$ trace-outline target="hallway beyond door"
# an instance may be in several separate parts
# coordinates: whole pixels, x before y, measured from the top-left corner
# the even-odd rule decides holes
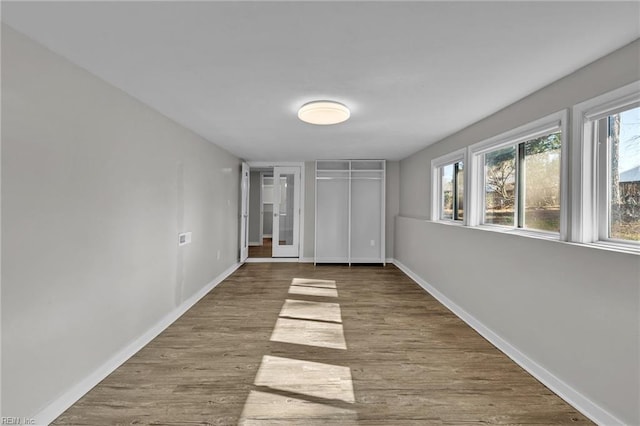
[[[272,238],[263,238],[262,245],[260,246],[249,246],[249,258],[272,258]]]

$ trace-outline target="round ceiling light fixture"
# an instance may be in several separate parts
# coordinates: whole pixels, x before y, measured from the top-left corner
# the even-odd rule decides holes
[[[346,121],[350,116],[350,110],[343,104],[333,101],[315,101],[304,104],[298,111],[298,118],[307,123],[318,125],[328,125],[337,124]]]

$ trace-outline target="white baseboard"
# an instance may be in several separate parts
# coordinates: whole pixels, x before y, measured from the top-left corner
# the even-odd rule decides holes
[[[593,421],[600,425],[623,425],[624,423],[589,399],[531,359],[525,354],[498,335],[462,308],[420,277],[410,269],[396,259],[392,262],[414,281],[462,320],[502,352],[564,400]]]
[[[264,245],[260,242],[251,242],[251,240],[248,244],[248,246],[261,246]]]
[[[248,258],[244,261],[247,263],[313,263],[315,259],[311,258],[304,258]]]
[[[299,258],[299,263],[314,263],[314,258],[312,257],[303,257]],[[392,258],[388,258],[384,261],[388,264],[392,264],[394,263],[394,259]],[[322,263],[326,262],[326,260],[324,262],[320,262],[318,263]]]
[[[296,258],[248,258],[244,261],[247,263],[298,263],[300,259]]]
[[[91,374],[71,388],[34,416],[35,425],[48,425],[101,381],[146,345],[180,317],[209,292],[237,269],[242,263],[236,263],[222,273],[175,309],[166,315],[155,325],[142,335],[121,350]]]

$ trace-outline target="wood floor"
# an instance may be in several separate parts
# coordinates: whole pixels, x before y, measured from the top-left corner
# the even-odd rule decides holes
[[[263,238],[263,246],[249,246],[249,250],[248,257],[253,258],[272,258],[272,238]]]
[[[392,265],[352,267],[287,263],[247,263],[160,335],[55,420],[56,425],[111,425],[115,424],[212,425],[335,425],[524,424],[591,424],[586,418],[560,399],[472,330]]]

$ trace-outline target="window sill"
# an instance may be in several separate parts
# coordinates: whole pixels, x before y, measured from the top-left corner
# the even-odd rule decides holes
[[[463,227],[465,226],[463,221],[459,221],[443,219],[438,219],[440,220],[431,221],[433,222],[446,225],[456,226]]]
[[[480,229],[488,231],[496,232],[521,236],[555,241],[560,241],[560,237],[559,233],[550,232],[542,231],[538,231],[526,229],[506,227],[495,225],[491,225],[483,224],[475,227],[474,228]]]
[[[586,243],[585,245],[601,249],[620,252],[623,253],[640,255],[640,245],[634,244],[627,244],[623,242],[608,241],[604,240],[591,243]]]
[[[580,243],[560,240],[559,233],[555,233],[542,231],[536,231],[503,227],[483,224],[471,228],[500,233],[515,235],[532,238],[542,239],[550,241],[556,241],[561,243],[594,248],[602,250],[612,251],[629,254],[640,255],[640,244],[627,244],[623,242],[613,241],[601,241],[590,243]]]
[[[624,242],[608,241],[601,241],[590,243],[580,243],[568,241],[561,241],[558,233],[521,229],[517,229],[495,225],[489,225],[485,224],[474,226],[465,226],[462,222],[458,222],[443,220],[437,220],[435,221],[426,219],[430,222],[443,225],[473,229],[490,232],[514,235],[551,241],[555,241],[561,243],[623,253],[636,255],[640,255],[640,244],[625,244]],[[412,219],[425,220],[422,218],[414,218]]]
[[[443,220],[430,220],[430,222],[444,225],[460,227],[471,229],[477,229],[485,231],[516,235],[554,241],[559,241],[559,233],[540,231],[507,227],[496,225],[483,224],[475,226],[471,226],[465,225],[463,221]]]

